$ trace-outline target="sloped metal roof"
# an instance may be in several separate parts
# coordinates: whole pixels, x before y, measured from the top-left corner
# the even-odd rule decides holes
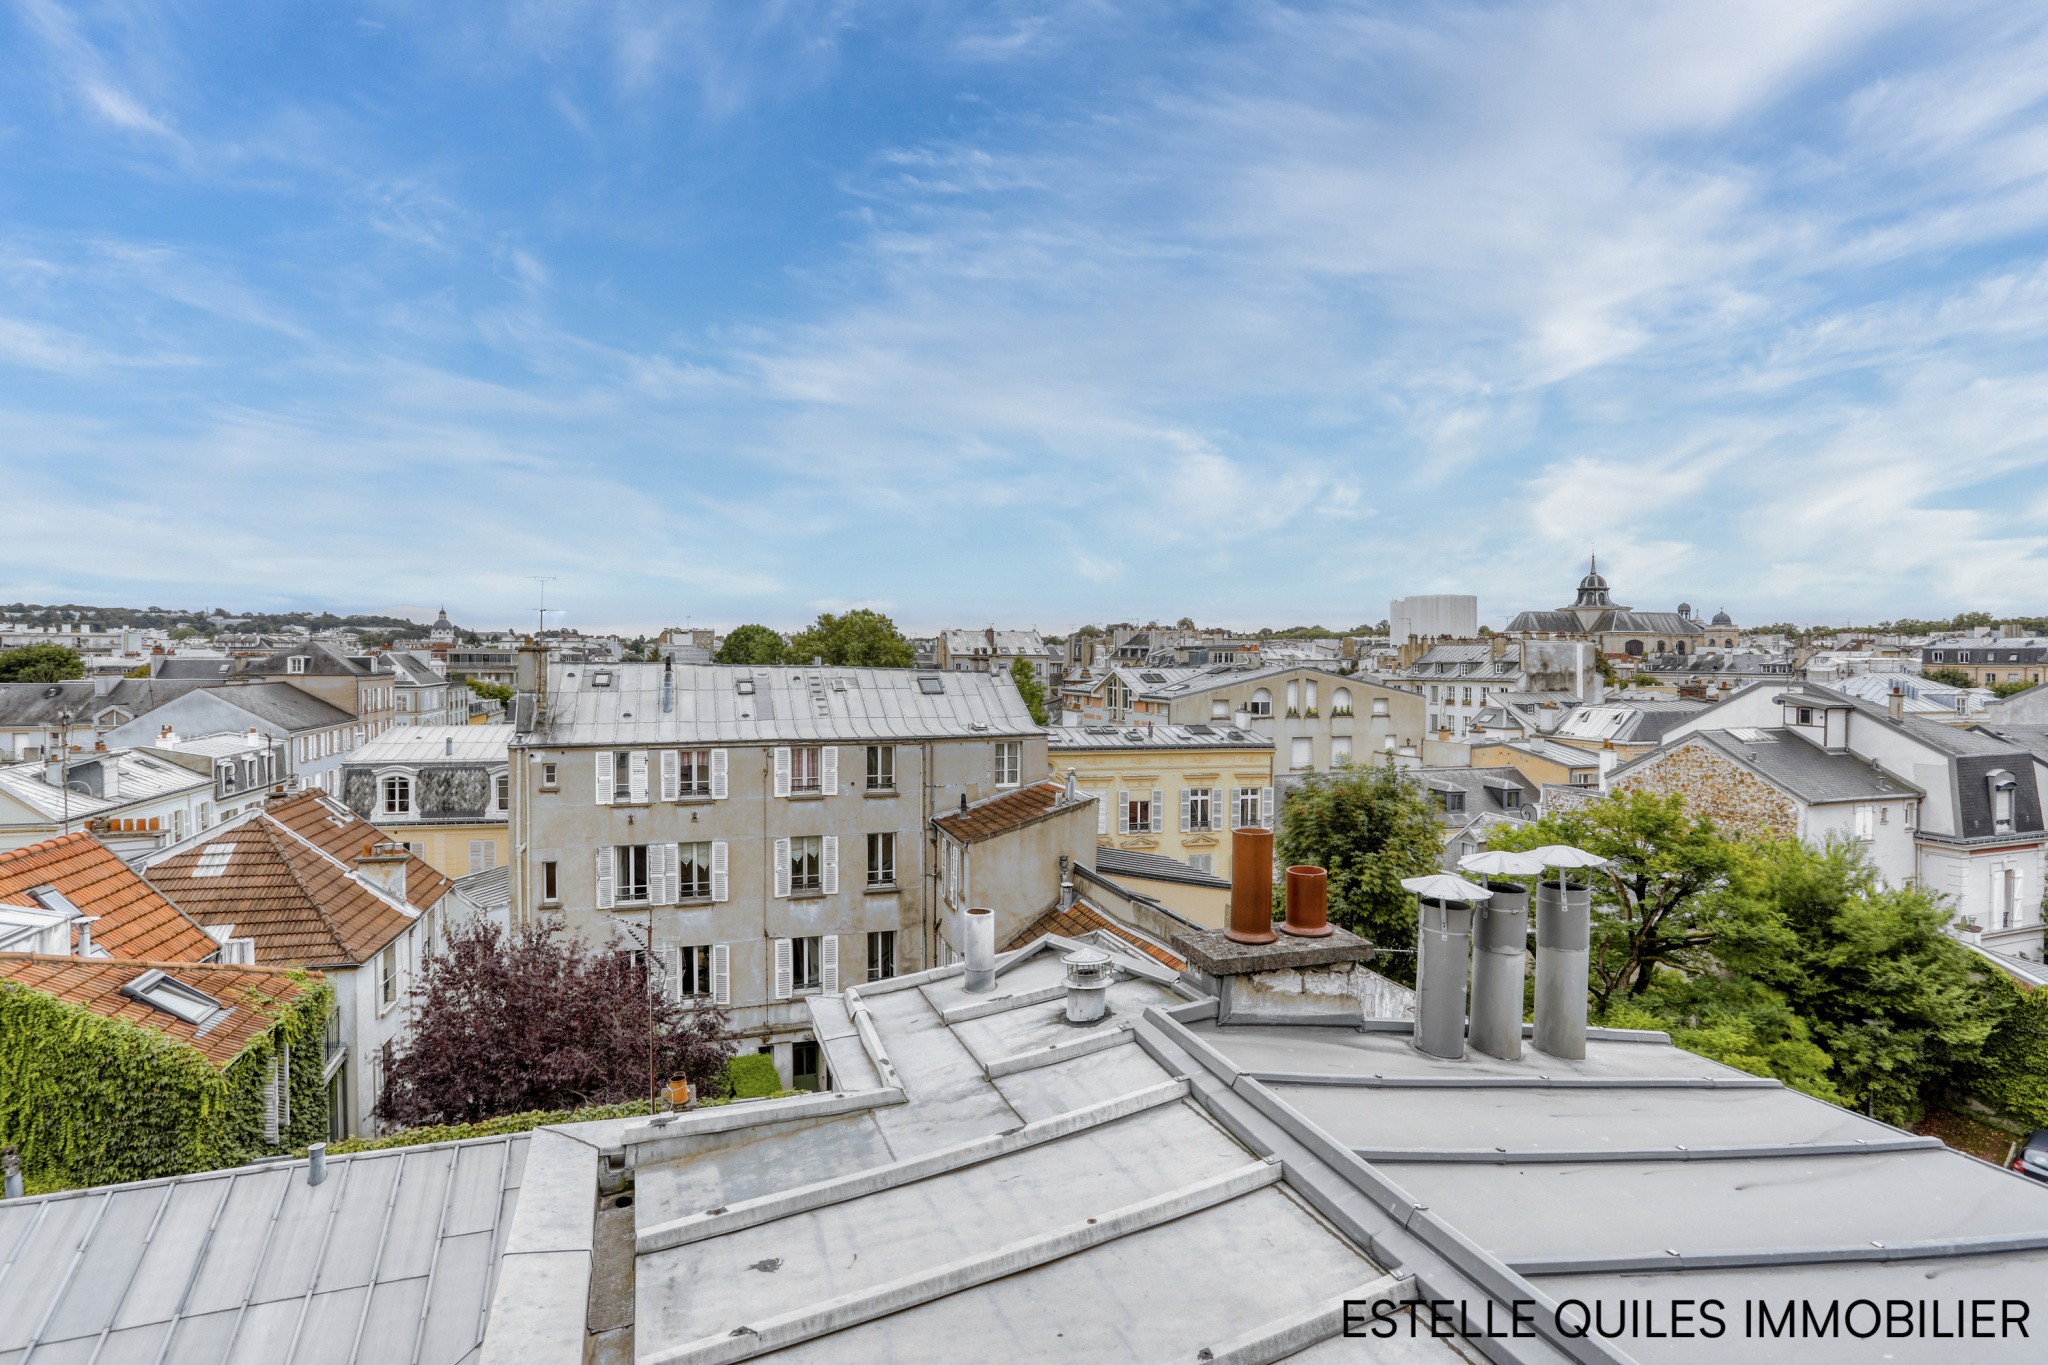
[[[513,732],[511,726],[503,724],[447,725],[397,726],[348,752],[343,763],[348,766],[387,764],[428,765],[435,763],[506,763]]]

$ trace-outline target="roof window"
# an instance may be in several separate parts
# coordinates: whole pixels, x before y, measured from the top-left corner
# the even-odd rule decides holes
[[[736,679],[736,694],[744,696],[751,696],[755,694],[755,684],[753,679],[749,678]]]
[[[233,856],[234,846],[231,842],[206,846],[202,851],[193,873],[194,877],[218,877],[224,875]]]
[[[943,678],[939,676],[919,676],[918,681],[919,692],[926,695],[942,695],[945,690]]]
[[[610,670],[596,670],[590,674],[589,684],[593,689],[608,688],[612,687],[613,675]]]
[[[225,1012],[225,1008],[218,1000],[170,976],[159,969],[151,969],[122,986],[121,993],[169,1013],[189,1024],[203,1027]]]

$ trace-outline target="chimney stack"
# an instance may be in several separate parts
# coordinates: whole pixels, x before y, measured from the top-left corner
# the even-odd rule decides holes
[[[1333,931],[1327,920],[1327,871],[1321,867],[1310,865],[1295,865],[1287,868],[1285,876],[1286,918],[1281,931],[1295,937],[1328,937]]]
[[[1272,926],[1272,833],[1262,828],[1240,828],[1233,832],[1232,859],[1232,882],[1227,939],[1244,944],[1263,944],[1277,941]]]
[[[1464,1056],[1467,987],[1472,943],[1473,906],[1469,903],[1421,897],[1419,923],[1415,1047],[1429,1055],[1456,1060]]]
[[[1479,907],[1476,916],[1469,1039],[1475,1051],[1507,1060],[1517,1060],[1522,1054],[1522,1017],[1528,929],[1528,891],[1517,883],[1490,879],[1484,885],[1494,894]]]
[[[1895,683],[1890,690],[1888,701],[1890,718],[1896,721],[1904,720],[1904,694],[1901,686]]]
[[[966,965],[964,989],[971,993],[987,993],[995,988],[994,911],[986,907],[970,907],[963,918]]]
[[[1583,1060],[1585,1053],[1590,932],[1590,889],[1567,880],[1561,871],[1555,879],[1545,878],[1538,885],[1536,934],[1537,950],[1533,1047],[1539,1052],[1569,1060]]]
[[[353,861],[360,875],[393,895],[402,901],[406,899],[408,851],[402,843],[379,841],[366,847]]]

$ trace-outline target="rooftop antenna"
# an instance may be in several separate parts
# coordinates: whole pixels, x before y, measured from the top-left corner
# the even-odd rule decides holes
[[[545,586],[548,581],[555,581],[554,576],[546,576],[537,575],[531,576],[540,586],[540,605],[536,608],[539,619],[538,637],[544,637],[545,631],[545,616],[549,609],[545,607]],[[559,615],[560,609],[556,609]]]

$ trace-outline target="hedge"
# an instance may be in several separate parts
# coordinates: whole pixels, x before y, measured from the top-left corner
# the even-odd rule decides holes
[[[727,1089],[731,1098],[741,1099],[764,1098],[781,1093],[782,1087],[772,1057],[766,1054],[754,1053],[734,1056],[727,1064],[725,1073]]]
[[[276,1002],[273,1026],[253,1039],[225,1070],[216,1069],[197,1049],[148,1028],[111,1019],[15,982],[0,981],[0,1143],[19,1143],[25,1182],[36,1191],[150,1179],[233,1166],[319,1138],[327,1123],[321,1040],[332,991],[297,974],[305,987],[292,1002]],[[277,1146],[264,1142],[264,1091],[272,1059],[282,1045],[292,1045],[291,1121]]]

